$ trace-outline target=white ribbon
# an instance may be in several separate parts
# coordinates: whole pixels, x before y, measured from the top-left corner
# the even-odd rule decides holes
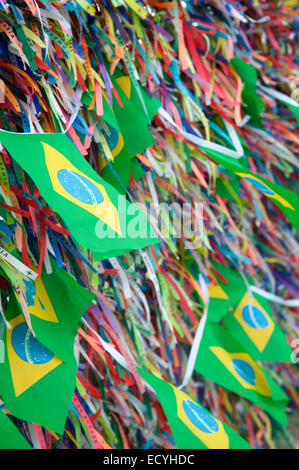
[[[110,258],[109,261],[112,265],[114,269],[118,270],[118,275],[120,278],[122,282],[123,287],[124,295],[126,299],[130,299],[132,297],[132,293],[130,285],[126,275],[123,269],[119,263],[116,258],[112,257],[114,258]]]
[[[202,275],[200,275],[200,285],[202,289],[204,295],[207,300],[202,318],[201,318],[194,338],[188,360],[184,378],[182,384],[178,388],[179,390],[185,387],[189,381],[193,373],[196,359],[198,354],[199,347],[201,342],[207,318],[207,313],[209,302],[209,294],[207,286]]]
[[[288,96],[278,91],[271,88],[266,87],[258,83],[258,87],[267,94],[274,97],[275,98],[293,106],[298,107],[299,107],[299,103],[295,100]]]
[[[15,268],[15,269],[21,273],[25,276],[33,280],[33,281],[37,278],[37,274],[8,252],[4,249],[5,248],[0,247],[0,257],[2,258]]]
[[[299,299],[293,299],[285,300],[280,298],[280,297],[268,292],[264,291],[264,290],[254,286],[250,286],[249,289],[250,291],[259,295],[275,303],[291,307],[299,307]]]
[[[235,150],[229,149],[221,145],[203,139],[185,131],[178,127],[169,114],[160,106],[159,115],[166,120],[171,124],[188,140],[200,147],[210,149],[231,157],[235,159],[240,159],[244,155],[244,151],[239,141],[238,137],[234,128],[229,124],[225,122],[225,124],[235,147]]]
[[[95,335],[96,335],[104,349],[123,367],[130,371],[130,369],[125,358],[110,344],[103,340],[87,321],[83,318],[82,319],[83,323],[88,327],[88,329],[92,330]]]

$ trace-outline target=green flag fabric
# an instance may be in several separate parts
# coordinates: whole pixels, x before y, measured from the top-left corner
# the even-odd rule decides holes
[[[183,449],[247,449],[251,448],[247,441],[227,425],[214,416],[207,410],[195,401],[191,399],[188,395],[174,386],[143,369],[138,369],[141,375],[155,391],[166,415],[173,434],[174,439],[178,448]]]
[[[119,106],[115,108],[115,114],[128,149],[131,158],[143,151],[148,147],[155,143],[155,140],[147,127],[161,105],[161,103],[155,98],[151,98],[145,90],[141,89],[142,97],[142,102],[139,96],[134,85],[129,77],[119,74],[113,83],[117,90],[124,107]],[[132,120],[134,120],[135,125],[132,127]]]
[[[256,363],[243,346],[224,328],[214,323],[207,319],[204,328],[203,334],[195,364],[195,370],[207,378],[219,385],[240,395],[256,404],[265,410],[282,425],[287,425],[287,416],[284,411],[288,400],[288,398],[275,382],[271,379],[265,371],[260,367]]]
[[[299,125],[299,103],[297,102],[296,104],[292,104],[288,102],[281,100],[282,101],[291,109],[295,116],[298,123]]]
[[[243,82],[242,99],[244,103],[245,107],[244,112],[251,117],[250,122],[253,126],[263,127],[261,121],[260,115],[264,107],[264,102],[257,93],[257,71],[255,67],[238,58],[232,58],[231,63]]]
[[[0,131],[0,140],[13,157],[29,175],[33,180],[49,205],[60,215],[78,243],[91,250],[96,260],[117,256],[135,249],[143,248],[158,241],[145,215],[138,206],[129,202],[109,184],[100,178],[67,137],[63,134],[22,134]]]
[[[218,321],[224,317],[227,312],[229,308],[234,308],[240,300],[246,288],[244,281],[240,273],[222,264],[211,261],[214,269],[214,274],[219,273],[216,275],[217,281],[217,285],[214,287],[209,285],[209,290],[210,296],[215,296],[218,292],[218,297],[220,297],[227,302],[226,307],[220,311],[216,319],[211,316],[210,317],[211,320]],[[249,282],[251,284],[250,279]]]
[[[216,284],[208,284],[209,299],[208,308],[209,318],[213,321],[217,322],[226,314],[229,308],[230,304],[228,295],[226,293],[218,283]]]
[[[0,436],[0,449],[29,449],[33,448],[30,445],[17,429],[17,428],[5,413],[0,409],[0,427],[1,431]]]

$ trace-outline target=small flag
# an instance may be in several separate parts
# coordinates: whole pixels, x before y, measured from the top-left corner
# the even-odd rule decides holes
[[[12,156],[33,180],[48,203],[61,216],[78,243],[91,250],[96,260],[113,257],[135,249],[140,249],[159,241],[151,228],[145,215],[136,204],[131,204],[110,185],[100,178],[67,137],[63,134],[22,134],[0,131],[0,141],[5,146]]]
[[[204,151],[217,163],[225,167],[228,172],[241,178],[241,183],[244,181],[254,186],[257,191],[258,191],[266,197],[272,200],[286,216],[299,234],[299,202],[298,195],[292,191],[284,187],[271,182],[260,176],[256,175],[249,171],[239,162],[214,150],[204,148]]]
[[[288,201],[289,195],[286,197],[282,197],[281,192],[282,194],[280,187],[268,181],[267,181],[260,177],[258,177],[249,172],[244,171],[238,172],[240,171],[234,173],[241,177],[247,182],[251,183],[257,190],[266,196],[272,199],[274,202],[279,203],[285,208],[289,209],[294,212],[297,207],[298,210],[298,205],[294,201],[292,205],[292,203]]]
[[[199,348],[195,365],[195,369],[201,374],[215,383],[232,391],[246,398],[259,406],[265,410],[282,425],[287,425],[287,416],[284,411],[288,398],[275,382],[270,378],[262,368],[258,366],[242,345],[224,328],[214,323],[207,319],[204,328],[202,339]]]
[[[195,401],[191,399],[188,395],[174,386],[143,369],[138,369],[143,378],[147,381],[157,394],[162,407],[166,415],[172,431],[174,439],[178,448],[183,449],[248,449],[252,447],[243,438],[227,425],[214,416],[207,410]]]
[[[161,104],[155,97],[151,98],[146,90],[142,89],[141,100],[134,85],[129,76],[124,76],[116,71],[115,76],[118,78],[113,82],[123,104],[123,108],[119,106],[114,108],[116,117],[129,153],[131,158],[140,153],[156,142],[148,128],[148,126],[161,105]],[[134,122],[134,126],[132,126],[132,122]]]
[[[234,311],[230,311],[225,315],[224,320],[225,325],[232,335],[241,342],[254,359],[264,361],[283,361],[290,362],[291,358],[292,350],[287,341],[284,334],[272,317],[270,306],[267,300],[256,294],[246,292],[243,296],[240,302]]]
[[[0,409],[0,427],[1,431],[0,436],[0,449],[30,449],[32,448],[26,440],[21,434],[17,428],[5,413]]]
[[[229,330],[230,334],[240,341],[253,359],[264,361],[283,361],[290,362],[291,355],[292,351],[282,330],[273,318],[269,301],[257,294],[249,291],[244,281],[246,279],[248,286],[253,283],[250,278],[244,278],[236,271],[217,263],[212,263],[217,271],[227,280],[226,284],[218,279],[222,289],[224,290],[228,297],[228,308],[221,310],[222,315],[219,314],[218,319],[223,318],[225,326]],[[215,322],[214,317],[209,307],[209,318]]]

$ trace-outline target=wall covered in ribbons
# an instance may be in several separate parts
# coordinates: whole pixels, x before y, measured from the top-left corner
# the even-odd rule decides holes
[[[34,0],[0,1],[0,449],[259,449],[298,448],[299,373],[299,304],[298,95],[299,9],[297,1],[177,0]]]

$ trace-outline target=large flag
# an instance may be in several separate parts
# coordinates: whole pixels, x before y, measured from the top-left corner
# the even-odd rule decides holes
[[[227,295],[228,301],[228,305],[222,305],[223,309],[219,312],[218,319],[223,318],[225,325],[230,332],[230,334],[239,340],[254,360],[269,361],[290,361],[292,351],[283,332],[273,318],[270,305],[268,301],[260,295],[249,290],[248,289],[241,275],[236,271],[217,263],[213,263],[216,269],[221,276],[227,280],[227,284],[219,280],[219,288]],[[215,321],[215,316],[209,307],[209,318]],[[248,285],[252,284],[251,278],[246,278]]]
[[[0,410],[0,430],[1,428],[0,437],[0,449],[31,449],[31,446],[21,434],[13,423],[4,412]]]
[[[18,418],[34,422],[58,433],[62,434],[75,387],[77,366],[74,354],[74,340],[79,320],[94,297],[91,293],[77,284],[75,280],[62,269],[57,269],[52,275],[43,274],[42,278],[35,281],[35,292],[32,292],[33,303],[28,306],[35,338],[30,331],[15,297],[12,294],[7,308],[6,317],[10,327],[6,329],[5,340],[5,362],[0,364],[0,394],[10,412]]]
[[[33,180],[48,203],[63,219],[68,228],[79,243],[91,250],[96,260],[112,257],[158,242],[145,215],[136,204],[131,204],[110,185],[97,175],[89,163],[84,159],[76,148],[64,134],[23,134],[0,131],[0,140],[12,156]]]
[[[287,416],[284,411],[289,398],[284,393],[279,387],[268,375],[253,359],[239,342],[224,328],[212,322],[207,319],[205,325],[194,369],[204,376],[217,384],[230,390],[246,398],[259,406],[265,410],[282,425],[287,425]]]
[[[155,391],[166,415],[173,434],[174,439],[178,448],[183,449],[247,449],[252,447],[238,433],[214,416],[207,410],[195,401],[190,398],[187,394],[179,390],[174,386],[143,369],[137,369],[143,377]]]

